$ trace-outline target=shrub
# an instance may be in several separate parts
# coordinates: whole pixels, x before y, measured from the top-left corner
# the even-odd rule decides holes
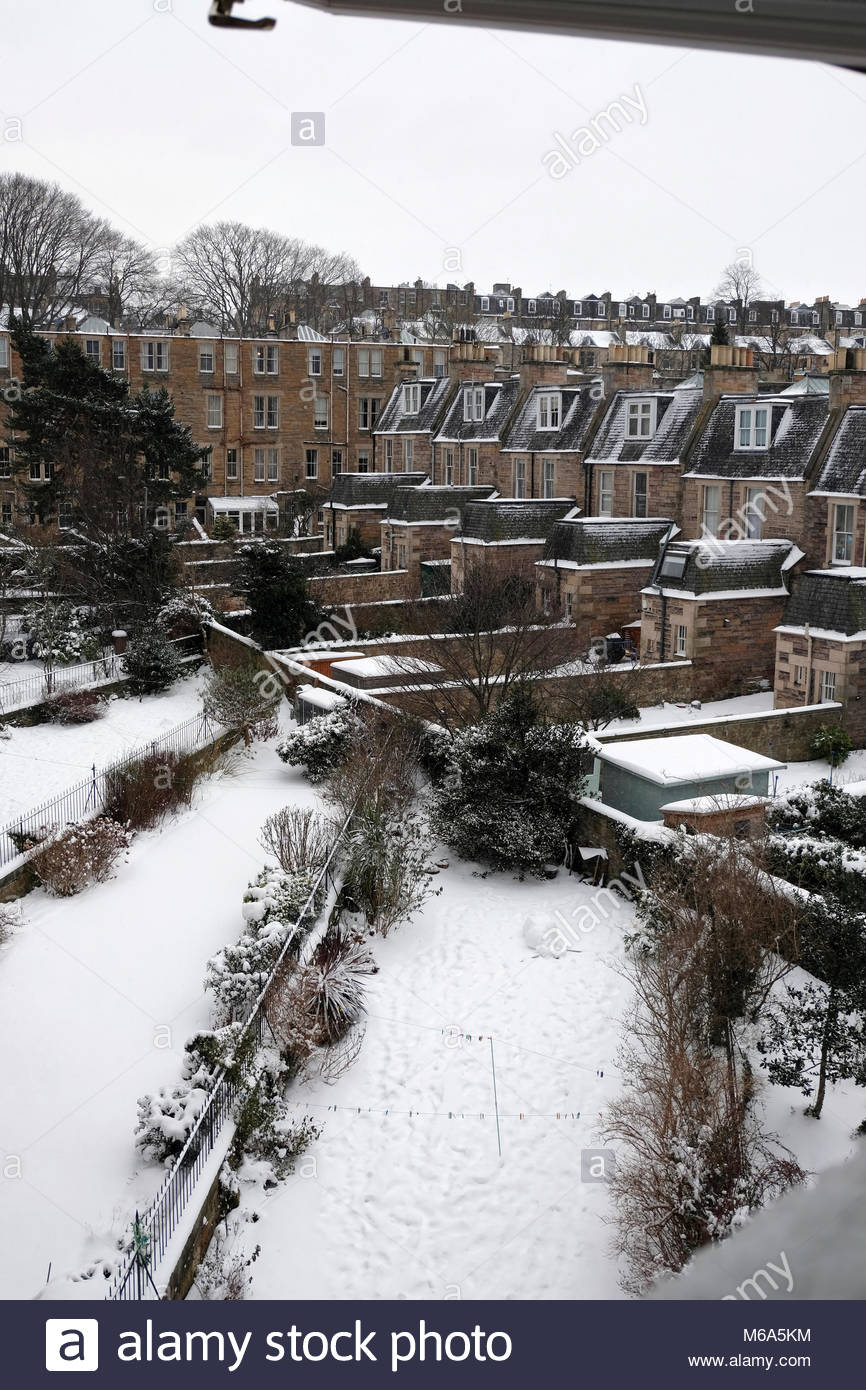
[[[362,1024],[365,1014],[365,980],[377,970],[371,953],[363,941],[343,925],[331,925],[305,964],[289,961],[282,967],[265,1003],[268,1021],[281,1050],[303,1066],[316,1051],[342,1043]]]
[[[97,692],[91,689],[61,691],[49,698],[44,705],[45,718],[49,722],[70,725],[79,725],[93,722],[101,717],[103,701]]]
[[[216,541],[233,543],[237,539],[238,531],[234,523],[227,516],[219,516],[214,520],[209,533],[212,540]]]
[[[32,653],[47,664],[70,664],[87,662],[100,656],[102,648],[98,635],[83,626],[79,615],[69,602],[50,600],[30,608],[26,616],[29,632],[32,638]]]
[[[110,770],[106,775],[105,811],[112,819],[135,830],[148,829],[160,824],[170,812],[191,804],[195,786],[202,773],[195,755],[190,753],[180,754],[166,751],[152,753]]]
[[[833,769],[839,766],[849,757],[852,747],[851,739],[844,729],[835,725],[822,725],[816,731],[811,741],[809,750],[812,758],[827,760]]]
[[[768,809],[768,822],[773,830],[781,832],[806,829],[810,835],[821,835],[840,840],[853,849],[866,848],[866,798],[851,795],[825,779],[811,786],[794,791],[776,799]]]
[[[433,825],[439,835],[463,858],[479,860],[495,869],[517,869],[520,875],[543,876],[548,864],[561,862],[573,831],[587,755],[581,732],[576,726],[551,724],[545,720],[531,692],[517,686],[483,722],[456,734],[444,764],[444,773],[435,790]]]
[[[281,760],[291,766],[303,766],[309,782],[319,784],[347,763],[360,730],[360,725],[357,716],[351,707],[347,706],[325,715],[317,716],[285,737],[277,746],[276,751]]]
[[[161,628],[171,637],[183,637],[199,632],[204,621],[215,618],[215,610],[209,601],[189,591],[182,591],[166,601],[159,610],[157,621]]]
[[[282,691],[276,674],[258,668],[251,663],[210,671],[202,696],[204,713],[211,719],[227,728],[240,731],[247,746],[257,737],[265,739],[275,736],[278,731],[278,713]]]
[[[435,871],[429,859],[431,845],[428,827],[420,817],[410,812],[398,814],[368,805],[361,808],[352,823],[347,836],[345,872],[345,895],[364,915],[368,924],[384,936],[395,926],[413,916],[433,894],[431,881]]]
[[[289,1107],[276,1090],[274,1081],[266,1074],[242,1102],[237,1118],[237,1127],[232,1156],[235,1166],[244,1155],[255,1162],[267,1164],[270,1170],[265,1186],[272,1186],[275,1182],[284,1180],[294,1172],[297,1158],[322,1132],[308,1115],[301,1118],[290,1117]]]
[[[251,610],[251,628],[253,637],[267,650],[295,646],[320,622],[320,611],[310,597],[306,578],[298,562],[287,554],[284,548],[273,542],[261,542],[244,548],[243,571],[240,584]]]
[[[0,904],[0,946],[7,944],[16,928],[21,922],[20,907],[15,908],[7,904]]]
[[[155,626],[137,634],[130,643],[122,659],[122,668],[129,678],[129,691],[137,696],[160,693],[169,688],[181,675],[182,663],[176,647],[172,645],[161,627]]]
[[[288,806],[270,816],[265,822],[259,837],[259,842],[265,850],[274,856],[283,870],[291,874],[307,869],[318,872],[324,865],[332,848],[334,835],[331,825],[322,815],[309,808]]]
[[[105,815],[50,836],[31,861],[40,882],[54,896],[62,897],[74,895],[94,882],[103,882],[110,878],[113,867],[123,851],[128,848],[132,837],[130,831]]]
[[[138,1119],[134,1134],[135,1146],[145,1159],[167,1164],[178,1156],[207,1100],[207,1089],[184,1080],[171,1087],[162,1087],[158,1092],[138,1098]]]

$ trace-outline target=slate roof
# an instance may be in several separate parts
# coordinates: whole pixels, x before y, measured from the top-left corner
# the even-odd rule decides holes
[[[776,478],[803,479],[807,474],[828,416],[829,408],[828,396],[804,395],[799,397],[760,397],[760,404],[769,406],[771,413],[770,447],[764,450],[738,450],[734,448],[737,404],[755,403],[752,396],[721,397],[692,454],[686,476],[729,478]]]
[[[580,566],[609,564],[614,565],[643,560],[647,564],[653,564],[658,558],[660,544],[670,531],[673,524],[669,519],[640,519],[578,518],[561,521],[554,526],[544,552],[544,561],[566,562]]]
[[[479,440],[499,440],[520,394],[521,385],[519,376],[511,376],[499,381],[481,382],[463,382],[456,394],[439,433],[436,437],[437,442],[451,442]],[[481,421],[466,422],[463,418],[463,386],[483,384],[485,391],[485,418]]]
[[[820,473],[814,485],[814,490],[820,492],[831,492],[866,496],[866,406],[852,406],[847,409],[835,435]]]
[[[807,623],[812,630],[835,632],[848,636],[866,633],[866,569],[834,569],[822,571],[808,571],[800,576],[786,605],[781,627],[804,628]]]
[[[464,507],[480,499],[489,497],[496,492],[494,486],[397,486],[388,510],[388,520],[403,521],[408,523],[442,521],[453,518],[455,511],[462,516]]]
[[[641,461],[647,463],[676,464],[690,436],[703,402],[702,390],[696,387],[665,392],[632,390],[621,390],[616,392],[592,444],[588,461],[604,465]],[[633,439],[627,436],[627,414],[629,402],[651,397],[657,401],[656,433],[649,440]]]
[[[802,553],[790,540],[726,541],[710,539],[702,541],[672,541],[659,556],[651,582],[651,587],[703,597],[730,592],[781,594],[787,592],[786,573],[793,563],[802,557]]]
[[[397,487],[421,486],[428,476],[424,473],[362,473],[342,472],[334,476],[329,501],[333,505],[347,508],[368,505],[389,506]]]
[[[574,499],[492,499],[485,501],[473,501],[468,504],[463,514],[462,536],[489,544],[520,540],[542,540],[548,538],[557,522],[575,508]]]
[[[418,379],[421,395],[421,408],[417,414],[406,415],[403,408],[403,381],[396,386],[378,418],[374,432],[375,435],[406,433],[414,434],[435,432],[440,425],[453,384],[447,376],[442,378]]]
[[[591,423],[599,406],[600,390],[596,383],[586,383],[576,387],[538,386],[533,388],[515,418],[503,442],[503,452],[538,453],[574,452],[581,451]],[[558,430],[537,430],[538,395],[557,393],[561,396],[561,424]]]

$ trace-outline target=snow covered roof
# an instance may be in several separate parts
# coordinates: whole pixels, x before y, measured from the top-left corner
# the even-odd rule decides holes
[[[828,376],[816,376],[807,374],[795,381],[779,393],[783,397],[809,395],[819,395],[828,396],[830,384]]]
[[[590,383],[574,387],[534,386],[503,439],[503,451],[549,453],[579,451],[582,447],[599,405],[599,389],[595,384]],[[561,400],[560,425],[558,429],[538,430],[538,396],[558,394]]]
[[[576,508],[574,499],[511,499],[492,498],[488,500],[470,501],[463,511],[462,537],[492,544],[525,539],[542,540],[549,536],[556,523]]]
[[[411,384],[419,387],[420,408],[416,413],[406,414],[404,386],[410,384],[408,380],[397,384],[378,418],[374,432],[377,435],[400,433],[414,434],[435,432],[442,420],[453,385],[449,377],[422,379],[411,378]]]
[[[663,812],[709,815],[719,812],[742,810],[767,804],[767,798],[762,796],[728,793],[719,793],[714,795],[709,795],[687,798],[665,804],[659,809]]]
[[[305,704],[330,711],[345,705],[347,701],[346,697],[325,688],[304,684],[297,687],[297,695]]]
[[[808,571],[800,576],[786,605],[781,624],[782,628],[802,632],[807,624],[814,636],[824,633],[829,637],[866,638],[866,569],[855,567],[846,567],[837,569]]]
[[[393,493],[388,513],[388,520],[403,521],[407,523],[433,522],[444,524],[450,521],[455,524],[467,505],[495,494],[495,487],[491,485],[469,486],[426,485],[418,487],[397,487]]]
[[[424,472],[404,473],[364,473],[342,472],[333,476],[329,504],[341,508],[354,508],[364,506],[388,507],[397,487],[418,486],[427,482],[427,476]]]
[[[615,393],[591,447],[588,461],[604,464],[633,462],[676,463],[690,436],[703,402],[701,388],[689,390],[666,391],[648,390],[620,390]],[[652,437],[644,439],[629,437],[627,432],[628,406],[638,398],[654,400],[656,425]]]
[[[279,512],[278,503],[270,496],[249,496],[243,497],[217,496],[208,498],[208,504],[215,514],[221,514],[245,512]]]
[[[642,562],[646,566],[653,566],[658,557],[660,544],[671,533],[678,534],[678,530],[670,520],[649,518],[574,518],[557,522],[545,548],[544,563],[574,565],[578,567]]]
[[[384,655],[364,657],[359,659],[333,662],[331,669],[335,677],[342,673],[366,679],[373,677],[386,677],[398,675],[422,675],[438,673],[441,669],[436,663],[419,658],[407,656],[399,657]]]
[[[853,405],[847,409],[832,440],[826,459],[814,484],[814,491],[864,496],[866,492],[866,407]]]
[[[790,539],[754,540],[721,540],[711,537],[704,540],[672,541],[659,556],[647,594],[660,587],[665,593],[698,598],[708,598],[738,594],[742,597],[784,597],[789,592],[785,580],[786,572],[804,556]]]
[[[480,421],[464,421],[463,389],[457,391],[436,442],[479,441],[498,441],[509,420],[512,411],[521,391],[520,377],[516,375],[499,381],[463,383],[463,385],[482,385],[485,393],[484,418]]]
[[[602,763],[618,767],[657,785],[672,786],[724,779],[750,773],[782,770],[786,764],[704,734],[695,734],[642,740],[626,741],[605,746],[596,754]]]
[[[317,330],[306,324],[299,324],[297,327],[297,337],[298,341],[317,343],[325,343],[329,341],[328,337]]]
[[[753,478],[801,480],[806,476],[820,440],[829,413],[829,401],[826,395],[805,394],[797,396],[771,397],[725,396],[720,399],[692,451],[687,476],[749,479]],[[770,409],[769,446],[764,449],[735,449],[737,407],[758,402]]]

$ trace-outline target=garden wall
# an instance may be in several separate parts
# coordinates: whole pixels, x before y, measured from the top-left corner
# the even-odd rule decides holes
[[[310,597],[321,606],[365,604],[392,600],[409,599],[417,594],[417,587],[406,570],[392,570],[347,574],[343,573],[323,576],[311,576],[308,582]]]
[[[717,717],[649,728],[637,724],[626,732],[610,734],[603,732],[598,735],[599,740],[606,743],[698,734],[707,734],[756,753],[786,762],[808,761],[811,756],[809,750],[812,738],[821,725],[842,723],[842,705],[828,703],[794,709],[776,710],[750,715]]]

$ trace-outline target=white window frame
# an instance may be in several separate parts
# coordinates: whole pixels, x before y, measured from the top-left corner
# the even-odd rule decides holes
[[[734,441],[735,451],[766,451],[770,446],[770,437],[772,421],[772,410],[769,404],[763,405],[758,402],[736,406]],[[763,424],[758,423],[758,417],[763,417]]]
[[[267,451],[265,447],[255,447],[253,459],[254,464],[253,473],[253,481],[257,484],[264,484],[266,481],[266,459]]]
[[[677,657],[686,657],[688,645],[688,629],[686,625],[677,623],[674,647],[674,655]]]
[[[252,400],[253,426],[254,430],[263,430],[265,427],[266,415],[266,397],[262,394],[254,394]]]
[[[307,448],[305,452],[305,477],[308,479],[314,479],[318,477],[318,448]]]
[[[656,429],[657,407],[657,398],[653,397],[628,399],[626,417],[626,435],[628,439],[647,440],[653,438]]]
[[[330,422],[329,397],[316,395],[314,402],[314,428],[328,430]]]
[[[332,367],[332,374],[336,377],[342,377],[345,373],[345,349],[341,347],[335,346],[333,350]]]
[[[236,481],[239,476],[239,469],[238,448],[230,448],[226,450],[226,479],[229,481]]]
[[[553,499],[556,495],[555,487],[556,479],[556,464],[554,459],[550,458],[543,459],[543,497],[546,499]]]
[[[3,445],[0,448],[0,479],[8,479],[12,477],[12,451],[11,446]]]
[[[476,486],[478,482],[478,449],[473,447],[467,450],[467,466],[468,474],[467,481],[469,486]]]
[[[266,344],[266,375],[279,375],[279,348],[276,343]]]
[[[446,486],[452,486],[454,482],[454,451],[451,447],[444,450],[444,481]]]
[[[403,441],[404,447],[404,472],[411,472],[413,467],[414,459],[414,436],[405,436]]]
[[[636,518],[646,518],[648,514],[648,475],[645,471],[639,470],[632,474],[632,516]],[[638,490],[638,481],[643,479],[642,493]],[[639,498],[642,494],[642,511],[639,509]]]
[[[143,340],[141,344],[141,370],[147,372],[162,372],[168,370],[168,344],[161,340]]]
[[[795,664],[793,667],[793,673],[792,678],[794,686],[805,687],[806,679],[806,666],[803,664]]]
[[[851,565],[853,556],[854,540],[854,533],[856,522],[855,508],[853,503],[836,503],[833,507],[832,547],[831,562],[835,565]],[[844,546],[845,554],[839,557],[839,540],[846,537],[846,542]],[[850,520],[850,527],[846,524]]]
[[[393,439],[388,435],[384,441],[384,471],[387,473],[393,473]]]
[[[825,669],[821,674],[820,692],[821,694],[820,703],[830,703],[836,701],[836,672],[834,671]]]
[[[224,370],[227,375],[237,375],[239,370],[239,344],[236,342],[226,342],[224,345]]]
[[[421,393],[420,384],[416,383],[404,383],[403,388],[403,397],[402,410],[404,415],[409,416],[416,416],[420,413],[421,403]]]
[[[672,310],[670,304],[665,304],[663,308],[663,320],[670,320],[672,316]]]
[[[383,375],[383,350],[380,348],[372,348],[369,356],[370,364],[370,377],[376,379],[381,379]]]
[[[124,339],[113,338],[112,341],[112,369],[115,371],[126,371],[126,344]],[[0,361],[0,366],[2,366],[2,361]]]
[[[308,377],[320,377],[322,374],[322,366],[323,360],[322,351],[320,347],[308,349]]]
[[[743,508],[743,517],[745,524],[745,539],[760,540],[762,535],[764,517],[762,503],[765,493],[762,487],[746,486]]]
[[[583,306],[582,302],[575,301],[573,307],[573,317],[582,317],[583,313]]]
[[[703,485],[701,501],[701,515],[702,535],[707,536],[717,537],[720,521],[721,489],[719,484]],[[710,524],[711,518],[715,518],[714,524]]]
[[[526,496],[526,461],[522,458],[515,458],[514,463],[513,490],[513,497],[516,499],[524,499]]]
[[[90,360],[99,362],[101,358],[100,340],[92,338],[85,338],[85,356]],[[95,348],[95,351],[90,350]]]
[[[651,315],[651,306],[647,303],[642,304],[642,317],[645,319],[649,319]]]
[[[434,349],[433,357],[434,359],[433,373],[435,379],[442,379],[447,375],[448,363],[448,357],[447,350],[441,349]]]
[[[214,352],[214,347],[212,343],[208,344],[199,343],[198,348],[198,357],[199,361],[198,366],[199,373],[206,375],[212,375],[215,369]]]
[[[542,431],[554,431],[560,429],[562,414],[562,399],[561,392],[551,391],[540,392],[537,398],[537,430]]]
[[[280,472],[280,452],[278,447],[271,447],[267,449],[267,479],[268,483],[278,483]]]
[[[331,464],[332,476],[343,472],[343,450],[341,447],[332,449],[331,456]]]
[[[614,471],[610,469],[600,469],[598,474],[599,482],[599,516],[614,516]]]
[[[206,396],[206,421],[208,429],[222,430],[223,426],[223,399],[221,395],[209,392]]]
[[[9,347],[10,341],[8,337],[0,335],[0,369],[8,369],[9,365]]]

